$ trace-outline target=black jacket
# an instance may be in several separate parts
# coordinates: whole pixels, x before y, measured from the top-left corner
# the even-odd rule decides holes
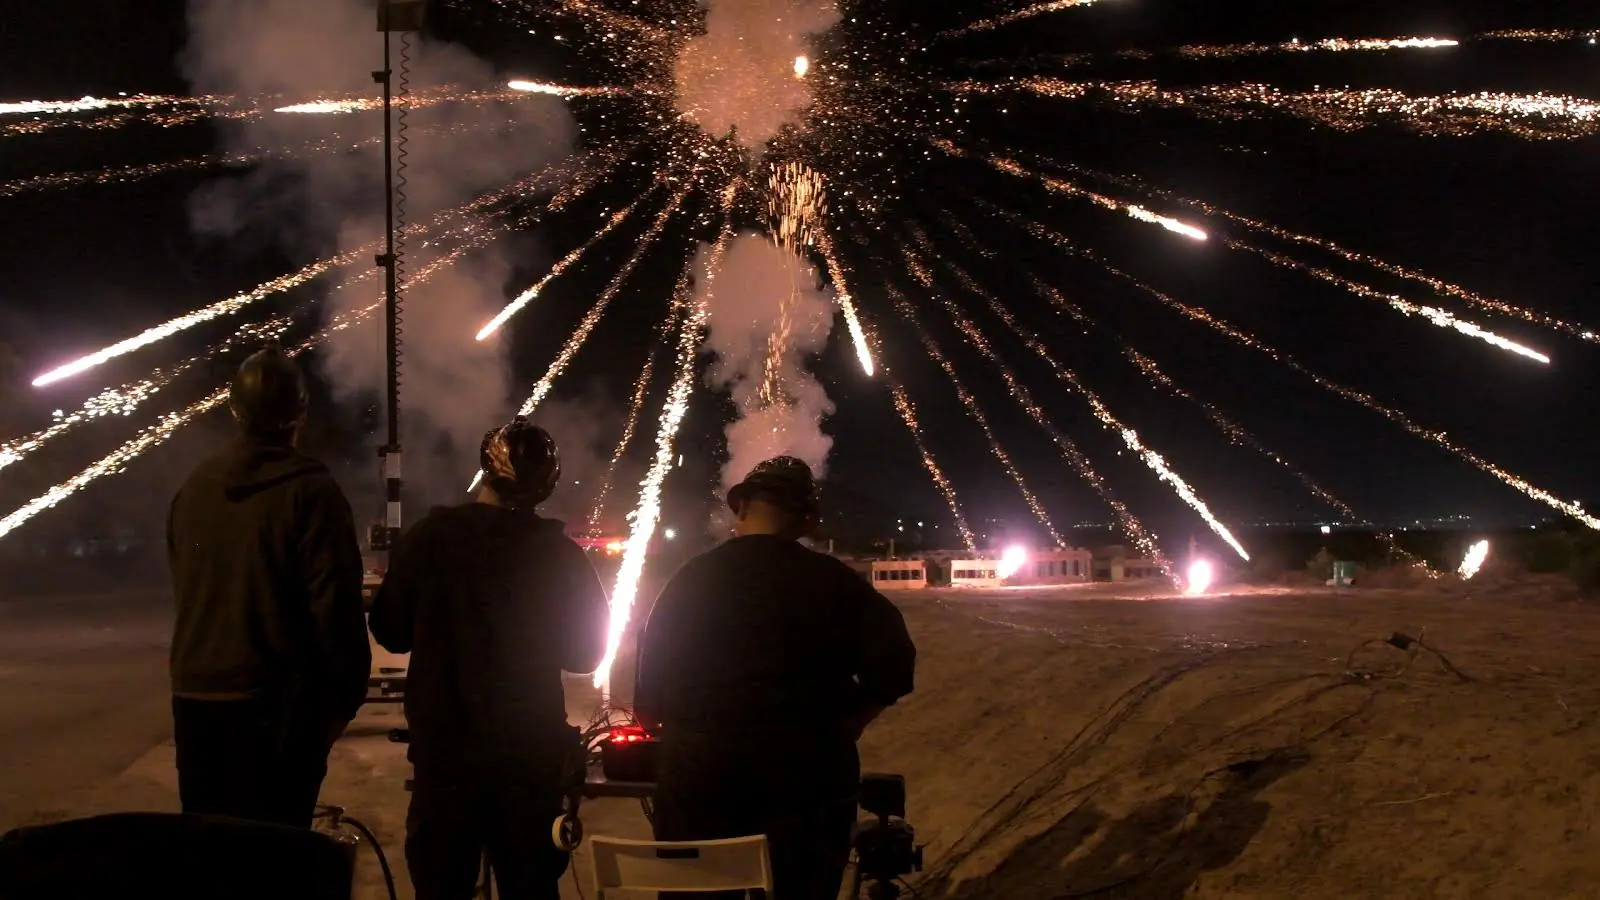
[[[560,672],[592,673],[605,652],[609,612],[604,590],[584,551],[564,534],[562,522],[523,511],[473,503],[435,510],[405,534],[375,600],[370,619],[374,638],[390,652],[409,653],[405,705],[414,763],[445,766],[510,759],[548,747],[566,725],[566,705]]]
[[[840,724],[873,706],[890,706],[913,690],[916,651],[900,612],[862,577],[839,560],[775,536],[755,535],[735,538],[688,562],[666,585],[653,608],[640,643],[636,704],[642,718],[667,729],[719,734],[782,730],[797,732],[836,732]]]
[[[174,693],[190,696],[268,696],[313,712],[330,723],[352,719],[365,698],[371,663],[362,599],[363,564],[350,505],[325,466],[291,449],[242,443],[198,466],[173,500],[168,518],[168,552],[177,610],[171,657],[171,680]]]

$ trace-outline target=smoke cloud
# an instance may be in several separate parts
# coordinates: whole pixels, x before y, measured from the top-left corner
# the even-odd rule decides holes
[[[825,348],[833,324],[834,304],[831,292],[819,287],[818,275],[809,265],[760,234],[746,233],[731,239],[708,300],[708,333],[704,347],[716,355],[707,377],[710,387],[729,392],[739,414],[726,430],[729,458],[722,472],[723,491],[744,478],[763,459],[789,454],[803,460],[822,478],[833,439],[822,430],[822,419],[835,410],[823,387],[806,366],[807,357]],[[769,362],[775,364],[774,391],[766,396]]]
[[[371,142],[344,152],[268,163],[241,178],[213,183],[192,200],[196,229],[233,240],[255,237],[308,254],[327,255],[380,238],[385,227],[380,112],[314,115],[270,113],[275,107],[318,99],[378,96],[370,72],[381,67],[382,44],[373,0],[189,0],[190,38],[182,63],[195,92],[255,98],[267,111],[255,119],[222,122],[225,149],[235,151],[292,146],[335,135],[341,147]],[[511,251],[493,244],[406,292],[402,421],[407,483],[436,499],[458,497],[475,466],[480,435],[509,413],[508,374],[502,346],[474,341],[475,331],[508,299]],[[406,176],[407,218],[412,224],[471,200],[568,154],[577,129],[559,98],[532,95],[512,101],[438,104],[410,112]],[[382,393],[386,373],[382,316],[344,331],[329,345],[323,364],[339,398],[364,405]],[[411,88],[417,93],[448,86],[464,91],[497,89],[503,85],[490,65],[457,46],[433,43],[412,35]],[[328,316],[372,303],[382,289],[381,278],[330,294]],[[415,237],[407,245],[406,268],[412,272],[441,250]],[[394,35],[393,67],[398,92],[400,36]]]
[[[679,108],[712,136],[721,138],[735,131],[739,143],[748,150],[757,151],[812,104],[812,92],[805,78],[796,73],[796,58],[808,55],[807,37],[821,33],[838,22],[839,14],[833,0],[700,0],[707,10],[706,33],[687,42],[677,58],[674,75]]]

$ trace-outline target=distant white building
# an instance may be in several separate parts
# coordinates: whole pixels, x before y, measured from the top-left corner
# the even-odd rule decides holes
[[[1162,577],[1163,571],[1160,565],[1154,561],[1128,555],[1125,549],[1120,547],[1110,547],[1094,555],[1094,580],[1108,582],[1150,579]]]
[[[1094,577],[1094,559],[1090,550],[1077,548],[1056,548],[1032,552],[1026,562],[1005,582],[1009,584],[1042,585],[1076,584],[1090,582]]]
[[[870,575],[873,586],[880,590],[895,590],[920,589],[928,586],[927,567],[923,559],[913,560],[881,560],[871,562]]]
[[[998,571],[1000,563],[996,560],[985,560],[958,559],[950,561],[951,587],[1000,587],[1003,583]]]

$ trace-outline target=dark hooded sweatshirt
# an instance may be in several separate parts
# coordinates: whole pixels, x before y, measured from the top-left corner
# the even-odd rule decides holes
[[[171,687],[178,696],[219,699],[264,697],[330,723],[351,720],[365,698],[371,663],[362,599],[363,564],[351,508],[326,466],[289,448],[242,442],[199,466],[173,499],[168,519],[168,548],[177,612],[171,655]]]
[[[609,611],[601,582],[583,550],[564,534],[564,523],[528,511],[471,503],[432,511],[405,535],[375,599],[370,619],[374,638],[392,653],[410,653],[404,710],[411,730],[410,757],[421,773],[484,771],[502,764],[517,766],[565,744],[566,708],[561,672],[592,673],[604,655]]]

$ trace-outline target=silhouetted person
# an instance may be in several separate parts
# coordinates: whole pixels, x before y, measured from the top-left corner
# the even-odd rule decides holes
[[[564,523],[539,516],[534,509],[554,492],[560,473],[558,449],[548,433],[520,417],[485,436],[480,453],[484,482],[473,503],[433,511],[404,535],[370,614],[373,635],[388,651],[410,654],[405,701],[414,784],[407,821],[406,857],[417,900],[465,900],[473,896],[485,850],[505,900],[555,900],[570,858],[553,845],[550,827],[561,813],[566,763],[578,740],[568,725],[561,672],[592,673],[604,656],[609,612],[602,586],[584,551],[564,534]]]
[[[798,459],[781,457],[763,462],[727,495],[736,520],[736,537],[687,563],[661,591],[640,641],[636,711],[661,740],[653,825],[657,840],[704,840],[767,834],[777,900],[834,900],[839,891],[851,847],[861,773],[856,743],[867,724],[913,689],[915,650],[900,612],[864,579],[838,559],[804,548],[797,540],[815,531],[820,519],[818,492],[809,468]]]
[[[242,434],[232,447],[198,466],[174,498],[168,519],[168,549],[177,613],[170,660],[179,788],[184,811],[309,827],[332,747],[364,700],[371,666],[362,599],[363,564],[351,507],[327,468],[294,448],[307,411],[306,385],[296,365],[275,346],[249,357],[237,372],[228,402]]]

